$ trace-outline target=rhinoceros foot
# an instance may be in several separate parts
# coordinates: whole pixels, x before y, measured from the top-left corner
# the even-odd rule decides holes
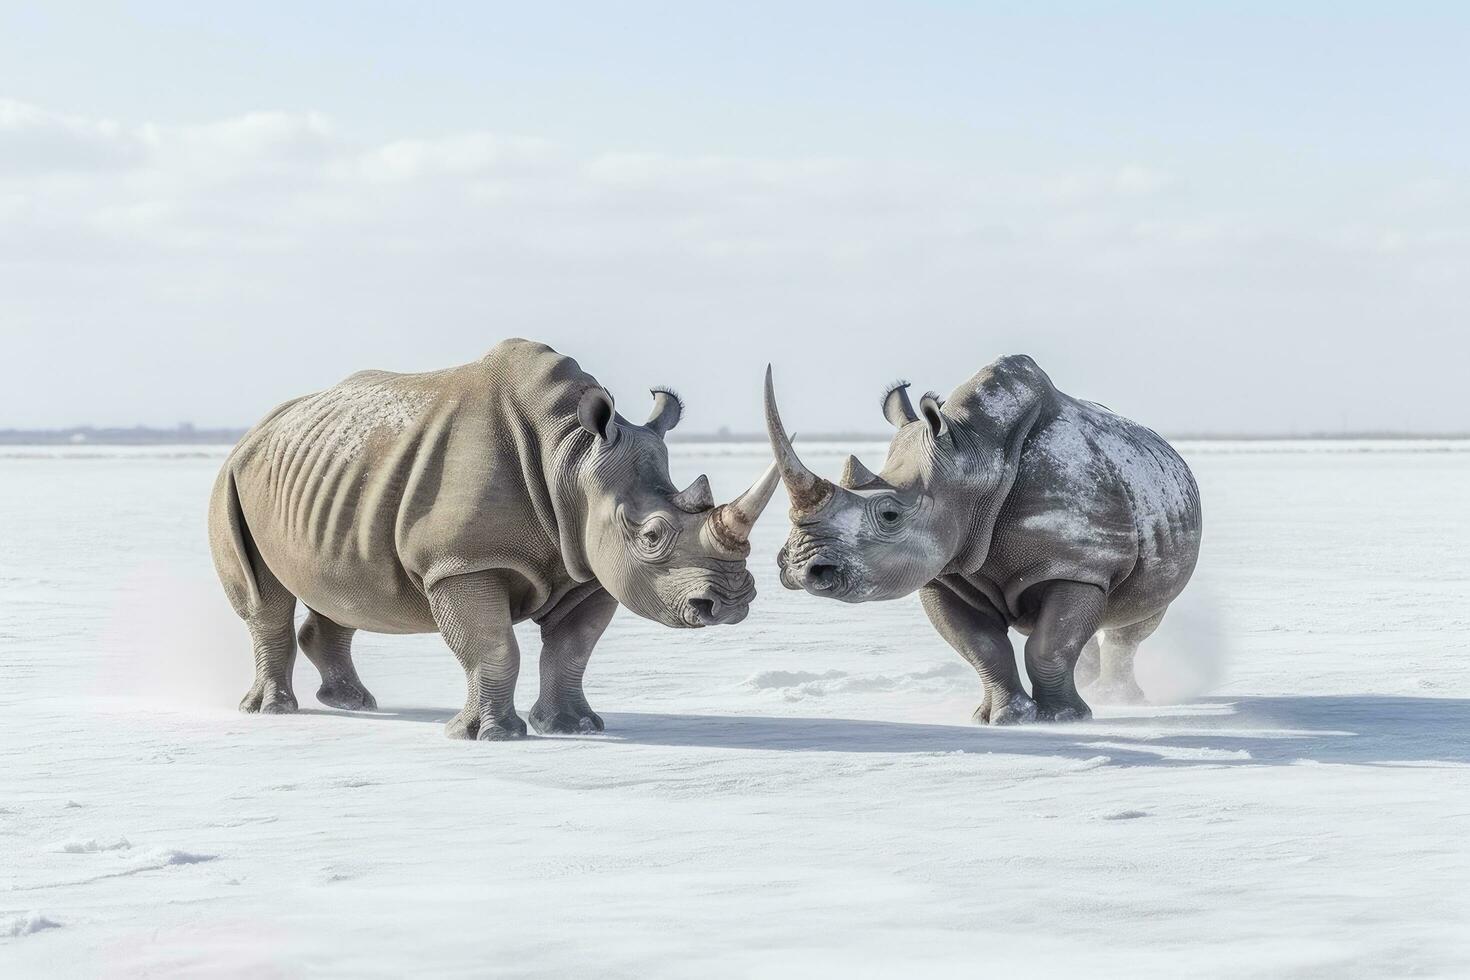
[[[239,703],[239,711],[246,713],[286,714],[298,711],[298,703],[293,693],[274,684],[258,681]]]
[[[317,700],[327,706],[344,710],[376,710],[378,706],[375,697],[359,682],[346,679],[339,679],[331,683],[324,683],[316,694]]]
[[[477,711],[465,708],[445,724],[445,733],[448,738],[471,740],[498,741],[524,737],[527,732],[526,724],[519,716],[512,714],[488,726],[482,724]]]
[[[585,705],[548,705],[538,701],[533,707],[529,717],[532,728],[539,734],[590,734],[604,731],[604,722],[600,716]]]
[[[1010,696],[1004,705],[996,706],[988,694],[972,717],[977,723],[1000,726],[1030,723],[1037,720],[1037,705],[1032,699],[1023,693],[1018,692]]]
[[[1079,697],[1073,700],[1063,701],[1055,703],[1039,702],[1037,706],[1037,720],[1051,722],[1063,722],[1089,720],[1092,716],[1092,711]]]
[[[453,739],[476,740],[480,724],[478,712],[466,709],[461,711],[453,718],[446,722],[445,731],[446,736]]]
[[[527,724],[517,715],[511,714],[503,718],[497,719],[494,724],[487,725],[482,723],[479,728],[477,738],[481,741],[502,741],[523,738],[527,735]]]
[[[1106,704],[1135,705],[1148,703],[1146,696],[1132,676],[1118,680],[1100,679],[1087,689],[1088,696],[1095,702]]]

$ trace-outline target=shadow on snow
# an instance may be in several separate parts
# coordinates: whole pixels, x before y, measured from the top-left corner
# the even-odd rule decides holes
[[[1149,714],[1123,714],[1083,723],[1002,728],[829,718],[616,712],[604,714],[608,735],[565,738],[652,746],[805,752],[918,754],[954,751],[1090,759],[1107,755],[1113,764],[1161,766],[1278,765],[1306,762],[1361,765],[1470,764],[1470,699],[1371,696],[1244,696],[1203,699],[1169,714],[1169,708],[1148,709]],[[305,713],[382,721],[394,720],[442,724],[456,713],[455,709],[404,708],[365,713],[306,708]]]

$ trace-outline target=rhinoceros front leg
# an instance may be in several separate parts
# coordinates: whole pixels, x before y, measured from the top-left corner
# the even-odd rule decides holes
[[[346,710],[377,710],[376,700],[365,687],[358,676],[351,655],[351,642],[356,630],[340,625],[312,609],[301,627],[298,636],[300,648],[320,673],[323,682],[316,695],[321,704]]]
[[[434,585],[428,592],[431,610],[440,632],[467,673],[467,700],[464,710],[446,725],[446,733],[452,737],[500,740],[523,737],[528,729],[514,708],[514,693],[520,662],[506,587],[493,572],[479,572],[451,577]]]
[[[1105,595],[1100,587],[1068,580],[1048,583],[1042,597],[1035,627],[1025,646],[1025,661],[1040,719],[1058,721],[1085,719],[1091,717],[1091,710],[1076,691],[1073,674],[1075,665],[1082,651],[1098,630],[1105,609]]]
[[[588,704],[583,688],[583,676],[594,647],[610,622],[619,604],[608,592],[599,590],[579,602],[568,614],[542,629],[543,644],[540,661],[541,690],[539,696],[529,715],[530,725],[541,734],[601,732],[604,728],[603,720]]]
[[[920,592],[924,609],[938,632],[980,675],[984,690],[983,701],[972,716],[981,724],[1003,725],[1035,721],[1038,707],[1022,688],[1006,624],[994,610],[969,602],[951,586],[940,580],[924,587]]]

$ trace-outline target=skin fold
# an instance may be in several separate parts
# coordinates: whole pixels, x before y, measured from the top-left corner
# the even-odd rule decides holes
[[[883,400],[884,415],[896,428],[883,469],[876,475],[851,456],[837,485],[819,477],[801,464],[779,416],[770,369],[765,382],[768,433],[791,501],[792,530],[777,559],[783,586],[851,603],[897,598],[918,591],[935,630],[980,674],[985,695],[974,717],[989,724],[1086,718],[1092,713],[1076,688],[1079,677],[1101,701],[1142,701],[1133,673],[1133,655],[1189,581],[1198,557],[1202,524],[1198,488],[1187,465],[1161,436],[1098,405],[1061,393],[1031,358],[1019,354],[997,360],[942,399],[930,392],[915,410],[903,382],[888,389]],[[1011,628],[1027,636],[1024,660],[1032,691],[1028,694],[1020,681],[1008,635]]]
[[[600,732],[604,724],[586,700],[581,681],[593,648],[619,605],[672,628],[695,628],[743,621],[756,591],[746,566],[748,534],[779,480],[773,467],[742,496],[717,508],[705,476],[681,492],[670,481],[664,435],[678,422],[683,406],[671,391],[655,388],[652,413],[642,426],[617,415],[611,395],[574,361],[537,342],[505,340],[477,362],[421,375],[363,371],[324,391],[285,403],[246,434],[227,459],[214,486],[209,513],[210,544],[219,578],[251,635],[257,678],[240,705],[246,712],[291,712],[298,706],[290,682],[297,644],[323,676],[318,700],[346,710],[377,707],[351,662],[353,632],[440,633],[466,672],[466,706],[446,727],[454,738],[506,739],[527,733],[512,699],[521,659],[512,625],[530,618],[541,627],[541,695],[528,717],[537,732]],[[298,637],[292,627],[298,601],[310,610]]]

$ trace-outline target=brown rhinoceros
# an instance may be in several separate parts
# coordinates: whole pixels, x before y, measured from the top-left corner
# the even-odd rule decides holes
[[[653,414],[640,426],[615,413],[613,397],[573,360],[541,344],[513,338],[472,363],[419,375],[369,371],[276,408],[235,446],[215,483],[209,514],[210,541],[218,575],[253,641],[256,678],[240,707],[247,712],[291,712],[298,706],[290,684],[296,648],[293,618],[298,599],[310,610],[299,635],[301,648],[323,676],[318,700],[346,710],[377,706],[356,673],[349,649],[354,632],[441,633],[467,674],[468,694],[464,709],[446,726],[450,736],[499,740],[526,734],[512,701],[521,659],[511,625],[530,618],[541,627],[541,693],[528,718],[538,732],[587,732],[604,728],[582,691],[587,660],[618,605],[673,628],[737,623],[745,618],[755,589],[746,565],[748,534],[779,480],[773,467],[740,498],[716,507],[705,476],[680,492],[671,484],[664,436],[679,420],[683,406],[672,390],[653,389]]]

